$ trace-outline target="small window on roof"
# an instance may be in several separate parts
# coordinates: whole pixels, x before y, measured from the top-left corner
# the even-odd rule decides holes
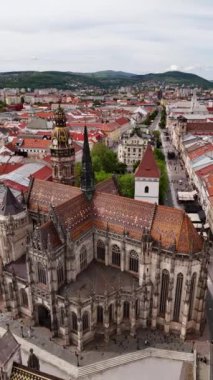
[[[149,186],[145,186],[145,191],[144,189],[145,193],[149,193]]]

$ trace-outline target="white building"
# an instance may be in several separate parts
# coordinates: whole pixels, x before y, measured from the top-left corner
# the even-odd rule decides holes
[[[137,133],[135,129],[131,134],[124,134],[118,146],[118,160],[123,163],[127,165],[134,165],[137,161],[141,161],[148,143],[148,138],[140,137]]]
[[[149,143],[148,145],[143,158],[135,173],[135,194],[134,199],[158,204],[159,200],[159,189],[160,171],[155,160],[151,145]]]

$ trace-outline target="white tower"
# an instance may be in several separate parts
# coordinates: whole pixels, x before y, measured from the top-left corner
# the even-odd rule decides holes
[[[159,202],[159,189],[160,171],[155,160],[151,145],[149,144],[146,150],[142,160],[137,169],[135,175],[135,194],[134,198],[137,200],[145,201],[158,204]]]

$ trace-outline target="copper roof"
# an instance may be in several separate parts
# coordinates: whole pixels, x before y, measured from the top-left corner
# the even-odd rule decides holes
[[[152,148],[150,144],[148,144],[145,152],[141,162],[140,163],[136,171],[135,176],[135,177],[152,178],[159,178],[160,176],[160,171],[157,165]]]

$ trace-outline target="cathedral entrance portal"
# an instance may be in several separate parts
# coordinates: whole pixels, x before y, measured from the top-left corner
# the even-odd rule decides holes
[[[51,321],[50,312],[48,308],[43,305],[39,305],[37,306],[38,310],[38,321],[39,325],[45,327],[49,329],[51,328]]]

